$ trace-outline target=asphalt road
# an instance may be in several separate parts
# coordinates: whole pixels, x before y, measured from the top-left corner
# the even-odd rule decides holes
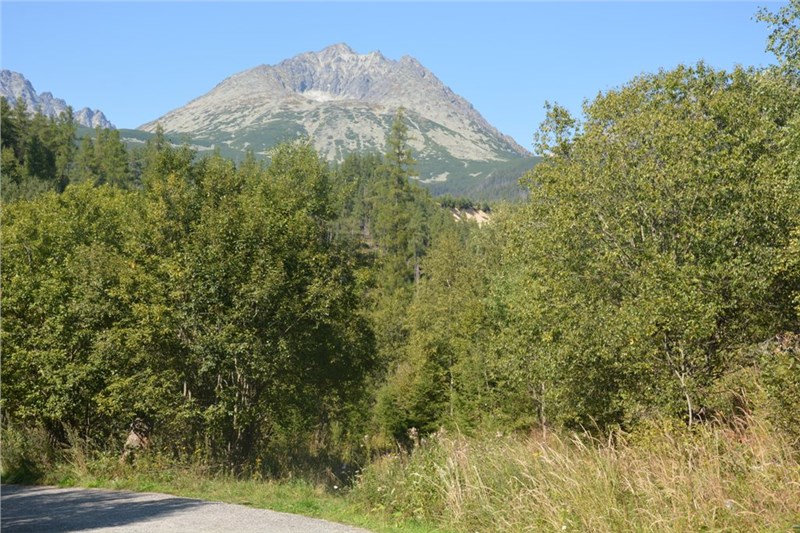
[[[285,533],[299,532],[308,533],[368,533],[366,530],[302,516],[250,508],[245,506],[182,498],[161,494],[74,488],[59,488],[35,486],[3,485],[0,489],[0,525],[3,533],[26,532],[58,533],[76,531],[127,533],[191,532],[196,533],[236,532]]]

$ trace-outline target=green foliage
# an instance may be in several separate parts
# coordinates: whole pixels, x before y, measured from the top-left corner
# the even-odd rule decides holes
[[[5,98],[0,98],[0,117],[2,121],[2,201],[7,202],[22,198],[30,198],[49,190],[63,191],[69,181],[69,167],[74,155],[75,126],[72,112],[70,108],[57,119],[49,119],[38,113],[30,117],[23,100],[12,109]]]
[[[800,0],[790,0],[788,4],[782,7],[776,12],[772,12],[765,8],[761,8],[755,17],[759,20],[769,25],[772,30],[767,43],[767,49],[775,54],[780,63],[784,73],[797,79],[800,74]]]
[[[23,101],[13,108],[2,98],[0,113],[2,120],[2,193],[4,202],[32,198],[46,191],[62,192],[69,183],[91,182],[96,185],[108,184],[122,188],[129,188],[136,185],[136,175],[128,152],[121,140],[119,130],[96,128],[93,136],[82,136],[78,142],[76,136],[77,127],[71,107],[56,119],[47,118],[38,112],[31,117]]]
[[[406,187],[409,177],[414,174],[414,166],[416,162],[413,157],[411,149],[408,144],[409,138],[408,127],[405,121],[405,110],[401,107],[397,112],[392,124],[392,126],[386,142],[387,146],[385,157],[385,164],[387,171],[397,188],[402,189]]]
[[[786,333],[777,337],[774,341],[765,345],[760,361],[764,384],[769,402],[769,414],[777,426],[785,431],[795,439],[795,444],[800,446],[800,419],[797,415],[800,410],[800,335],[793,333]]]
[[[98,127],[95,131],[95,135],[93,139],[87,136],[82,138],[75,158],[75,162],[70,182],[75,183],[90,182],[96,185],[108,184],[122,188],[129,188],[133,183],[133,178],[130,166],[129,155],[121,140],[119,131],[115,129],[102,129]]]
[[[109,365],[112,354],[96,349],[104,343],[107,329],[126,313],[128,304],[124,284],[129,278],[129,268],[122,256],[125,234],[133,222],[126,212],[125,202],[121,194],[109,189],[94,190],[86,187],[70,187],[64,195],[46,194],[30,202],[16,202],[6,206],[3,219],[3,308],[4,322],[2,334],[4,349],[3,374],[5,411],[18,421],[42,423],[52,431],[59,432],[63,422],[88,429],[97,413],[92,399],[108,385],[107,378],[114,374]]]
[[[499,359],[509,371],[520,372],[519,387],[531,387],[530,398],[544,410],[547,419],[600,427],[637,419],[654,408],[693,420],[703,406],[705,390],[726,370],[729,350],[742,343],[752,343],[798,323],[790,302],[792,281],[772,273],[800,213],[792,153],[784,147],[800,105],[797,88],[770,73],[750,71],[717,72],[701,64],[638,78],[624,87],[601,96],[587,106],[582,127],[554,106],[542,134],[544,151],[551,155],[530,173],[531,200],[515,221],[506,255],[507,273],[505,304],[510,326],[501,337]]]
[[[347,257],[327,240],[328,201],[327,170],[308,146],[285,147],[278,150],[265,175],[247,183],[223,160],[209,160],[200,187],[200,214],[182,258],[188,277],[186,291],[194,297],[180,309],[190,361],[198,361],[188,388],[198,397],[205,397],[204,415],[218,451],[226,442],[238,461],[252,458],[261,440],[299,415],[307,423],[341,407],[348,397],[357,398],[361,379],[370,365],[370,337],[357,310],[358,304],[351,267]]]
[[[49,194],[8,205],[4,214],[3,278],[4,412],[24,424],[40,423],[62,439],[64,426],[78,428],[91,443],[124,436],[123,430],[135,415],[152,420],[167,450],[200,449],[213,460],[236,466],[253,459],[277,433],[303,427],[306,431],[346,415],[346,407],[359,403],[364,376],[372,366],[372,337],[363,317],[349,250],[330,239],[329,226],[333,214],[327,168],[307,145],[278,148],[268,169],[243,164],[240,170],[219,157],[192,162],[192,154],[156,141],[147,148],[143,192],[129,192],[90,183],[68,187],[62,195]]]
[[[6,98],[2,97],[0,100],[0,143],[4,148],[7,147],[14,149],[19,146],[19,135],[20,137],[19,127],[12,115],[12,109]]]
[[[413,294],[412,287],[419,282],[421,271],[421,261],[429,244],[432,204],[423,190],[409,182],[413,161],[408,143],[407,132],[402,110],[399,110],[387,142],[388,150],[380,166],[375,169],[374,179],[366,185],[364,204],[364,224],[377,251],[374,285],[370,295],[372,300],[373,312],[372,321],[375,326],[380,354],[379,359],[389,366],[402,359],[402,352],[407,336],[406,312]]]
[[[59,454],[53,442],[51,434],[45,429],[41,427],[25,429],[6,423],[1,430],[3,446],[2,455],[0,455],[0,474],[3,483],[10,483],[33,484],[43,481],[48,471],[52,471],[56,466]]]
[[[394,437],[402,441],[406,440],[408,429],[414,427],[424,435],[443,427],[466,429],[489,423],[490,414],[486,354],[490,330],[485,298],[490,283],[491,259],[497,253],[491,232],[483,232],[474,226],[451,222],[438,231],[423,264],[423,276],[408,311],[409,333],[406,348],[406,358],[391,376],[378,406],[386,427]]]

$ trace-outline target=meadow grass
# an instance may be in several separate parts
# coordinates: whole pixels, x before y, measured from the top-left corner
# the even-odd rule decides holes
[[[701,425],[690,428],[668,421],[641,428],[634,434],[617,434],[603,442],[586,435],[570,435],[539,431],[534,434],[472,438],[440,433],[410,454],[396,454],[381,458],[366,470],[352,496],[373,509],[441,524],[458,531],[581,531],[604,532],[630,531],[657,532],[715,531],[800,531],[800,468],[796,449],[784,438],[754,421],[735,430],[720,426]]]
[[[375,459],[350,488],[289,477],[281,480],[241,479],[216,473],[199,464],[177,464],[155,454],[141,456],[134,465],[120,464],[118,454],[93,453],[77,444],[56,458],[35,432],[26,437],[28,473],[39,477],[26,480],[49,484],[158,492],[296,513],[360,526],[375,531],[447,532],[502,531],[682,532],[689,531],[800,531],[800,464],[797,446],[765,423],[748,420],[735,427],[708,424],[691,427],[667,420],[644,425],[632,434],[616,433],[601,441],[588,435],[539,430],[525,435],[487,435],[472,437],[441,431],[410,451],[399,450]],[[8,470],[12,463],[22,464],[18,448],[23,444],[5,434],[3,444],[3,481],[27,481],[16,476],[25,469]]]
[[[198,461],[177,461],[156,453],[140,454],[132,464],[121,462],[119,452],[102,452],[90,449],[74,434],[69,437],[71,446],[64,448],[55,445],[45,431],[39,428],[15,429],[4,428],[2,442],[2,483],[34,484],[164,493],[177,496],[229,503],[296,514],[359,526],[377,532],[407,531],[414,533],[447,532],[432,522],[423,522],[411,517],[381,513],[368,513],[361,502],[354,501],[349,495],[350,488],[291,476],[273,480],[256,477],[244,478],[222,473]]]

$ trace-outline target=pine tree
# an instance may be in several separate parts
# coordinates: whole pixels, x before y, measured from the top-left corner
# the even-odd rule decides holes
[[[393,178],[393,182],[398,190],[402,191],[406,189],[408,184],[408,178],[414,174],[416,161],[413,157],[412,151],[409,145],[409,135],[405,117],[405,112],[404,108],[400,107],[395,116],[387,141],[385,160],[389,175]]]

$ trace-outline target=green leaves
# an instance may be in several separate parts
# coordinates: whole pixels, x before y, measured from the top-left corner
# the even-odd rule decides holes
[[[543,130],[551,154],[530,173],[531,199],[512,232],[508,266],[526,273],[513,279],[512,293],[524,291],[530,299],[511,310],[511,320],[531,332],[529,352],[550,363],[534,365],[536,378],[551,383],[560,398],[552,405],[561,420],[570,420],[572,410],[580,423],[621,421],[654,404],[676,414],[695,415],[707,386],[726,370],[726,352],[741,343],[755,342],[797,321],[790,303],[791,291],[770,273],[796,222],[798,203],[796,176],[788,166],[793,156],[783,148],[793,135],[786,125],[796,119],[800,103],[796,87],[771,73],[741,70],[726,74],[701,64],[643,76],[587,105],[582,127],[569,136],[576,122],[554,108]]]
[[[4,98],[0,98],[0,115],[2,119],[2,194],[4,203],[23,198],[31,198],[49,190],[62,191],[69,180],[69,169],[75,150],[74,142],[76,126],[70,108],[57,119],[49,119],[38,113],[31,118],[23,101],[12,109]]]
[[[126,208],[119,192],[104,188],[74,187],[59,196],[47,194],[32,202],[21,202],[8,205],[4,217],[3,278],[4,348],[4,400],[8,414],[28,420],[42,421],[57,429],[62,422],[88,421],[93,418],[92,395],[105,386],[106,361],[94,352],[107,330],[128,312],[127,303],[118,289],[129,267],[121,254],[129,221],[126,215]]]
[[[385,158],[385,164],[389,174],[397,186],[402,189],[406,187],[408,178],[414,174],[414,166],[416,162],[413,157],[411,149],[408,143],[409,141],[408,127],[405,121],[405,109],[399,108],[393,121],[391,129],[386,141],[387,147]]]
[[[790,2],[774,13],[762,7],[756,15],[757,20],[768,24],[772,30],[769,36],[766,49],[773,52],[778,59],[784,72],[796,79],[800,72],[800,2],[796,0],[790,0]]]
[[[278,148],[272,166],[265,170],[249,164],[239,170],[229,161],[214,157],[194,163],[182,150],[153,145],[147,159],[145,191],[131,192],[88,184],[68,187],[61,196],[51,194],[9,205],[4,214],[3,278],[4,408],[11,418],[44,423],[57,430],[61,424],[84,427],[87,438],[103,439],[128,425],[132,416],[144,416],[155,422],[164,441],[171,448],[206,446],[212,457],[239,462],[254,456],[269,440],[276,426],[304,420],[311,426],[351,401],[360,401],[363,377],[372,364],[371,335],[363,319],[348,250],[329,240],[328,223],[332,212],[327,168],[310,148],[300,145]]]

